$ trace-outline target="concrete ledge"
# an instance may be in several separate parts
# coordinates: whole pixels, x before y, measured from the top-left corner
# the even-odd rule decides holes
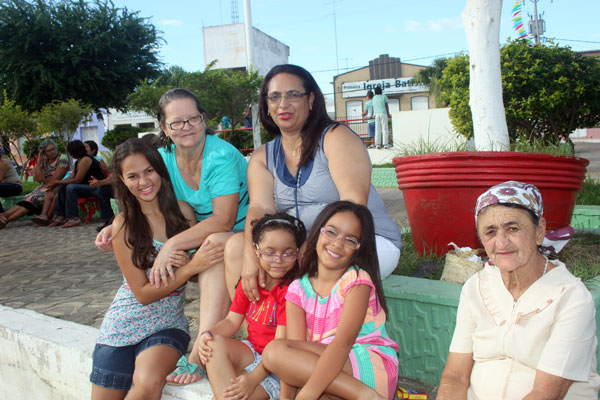
[[[2,381],[0,388],[0,398],[5,399],[27,398],[36,399],[85,399],[91,397],[91,384],[89,380],[92,364],[92,353],[98,334],[98,329],[50,317],[28,310],[0,306],[0,374]],[[211,399],[213,394],[207,379],[203,379],[201,382],[187,386],[165,386],[162,399]]]
[[[371,181],[374,186],[378,188],[397,188],[398,184],[396,176],[395,168],[372,168],[372,176]]]
[[[600,229],[600,206],[582,205],[577,205],[574,210],[572,219],[570,224],[576,229]]]

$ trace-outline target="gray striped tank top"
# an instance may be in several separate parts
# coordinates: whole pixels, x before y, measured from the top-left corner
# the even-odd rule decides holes
[[[313,160],[298,170],[296,176],[292,176],[285,165],[285,158],[280,135],[266,144],[266,166],[274,178],[274,194],[277,211],[287,213],[300,219],[305,224],[306,228],[310,230],[317,216],[325,206],[340,199],[338,191],[329,172],[328,161],[323,150],[324,137],[327,131],[335,125],[331,124],[323,131],[320,142]],[[387,213],[383,202],[371,183],[367,206],[373,215],[376,234],[389,240],[401,250],[402,244],[400,230]]]

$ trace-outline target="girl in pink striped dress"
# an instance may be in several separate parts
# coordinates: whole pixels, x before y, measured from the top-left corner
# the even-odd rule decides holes
[[[306,242],[306,251],[300,266],[299,278],[289,286],[286,305],[287,323],[286,339],[271,341],[263,351],[263,361],[265,368],[279,376],[281,385],[281,399],[316,399],[326,394],[348,399],[393,399],[397,380],[397,344],[390,339],[385,327],[386,308],[375,247],[375,236],[372,216],[366,207],[346,201],[340,201],[328,205],[318,216]]]

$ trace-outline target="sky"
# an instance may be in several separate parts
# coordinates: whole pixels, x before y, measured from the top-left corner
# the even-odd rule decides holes
[[[301,65],[313,74],[325,95],[333,93],[333,75],[367,66],[369,61],[383,54],[400,58],[402,62],[428,66],[435,58],[469,50],[460,16],[467,1],[463,0],[285,0],[251,0],[252,25],[290,47],[289,63]],[[177,65],[188,71],[204,71],[202,27],[232,23],[232,0],[114,0],[116,7],[126,7],[151,21],[161,33],[164,42],[159,50],[159,57],[166,67]],[[600,50],[600,0],[537,0],[538,12],[546,22],[545,37],[576,51]],[[506,42],[507,38],[516,38],[519,34],[513,29],[512,10],[516,0],[504,0],[502,8],[500,43]],[[526,25],[534,11],[534,0],[526,0],[521,16]],[[244,22],[244,0],[234,0],[237,4],[240,22]]]

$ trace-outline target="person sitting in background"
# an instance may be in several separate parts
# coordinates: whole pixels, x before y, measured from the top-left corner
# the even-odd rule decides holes
[[[103,159],[99,156],[98,155],[99,148],[96,142],[91,140],[89,140],[84,142],[84,145],[86,149],[88,155],[92,156],[93,157],[99,162],[102,169],[105,173],[108,177],[109,169],[107,165]]]
[[[10,162],[6,159],[2,158],[2,156],[5,152],[4,147],[0,147],[0,197],[16,196],[22,194],[22,182],[16,170]],[[0,213],[4,213],[4,211],[1,201],[0,204]],[[1,221],[0,225],[2,225]]]
[[[84,142],[87,154],[95,158],[99,163],[105,175],[105,178],[101,180],[92,177],[88,183],[93,188],[97,188],[99,194],[104,198],[114,198],[113,188],[112,188],[109,168],[102,158],[98,156],[98,145],[92,139]],[[111,223],[113,218],[111,218],[107,221],[103,221],[103,224],[95,228],[98,232]]]
[[[564,263],[557,260],[550,261],[542,251],[555,250],[546,245],[546,222],[543,216],[543,204],[540,192],[534,185],[513,181],[509,181],[493,187],[479,197],[475,209],[476,228],[489,259],[482,270],[467,280],[461,294],[454,333],[447,362],[442,375],[437,399],[597,399],[600,386],[600,378],[596,370],[596,355],[597,343],[594,299],[582,282],[568,271]]]
[[[69,143],[67,147],[67,151],[76,161],[72,176],[61,181],[54,181],[50,187],[59,187],[55,211],[57,217],[49,226],[61,226],[65,228],[76,226],[81,224],[81,220],[78,216],[78,210],[77,201],[78,197],[96,197],[100,208],[101,218],[104,223],[108,223],[110,219],[114,216],[110,202],[110,197],[107,196],[97,188],[90,186],[88,182],[94,178],[100,180],[106,178],[99,162],[95,159],[88,155],[83,142],[76,140]]]
[[[23,200],[19,202],[4,213],[0,213],[0,229],[6,226],[7,223],[29,214],[40,214],[46,224],[50,220],[54,209],[57,189],[50,186],[54,181],[62,180],[69,168],[67,157],[59,155],[57,144],[49,138],[42,141],[38,148],[39,152],[33,171],[34,180],[42,184],[36,188]]]

